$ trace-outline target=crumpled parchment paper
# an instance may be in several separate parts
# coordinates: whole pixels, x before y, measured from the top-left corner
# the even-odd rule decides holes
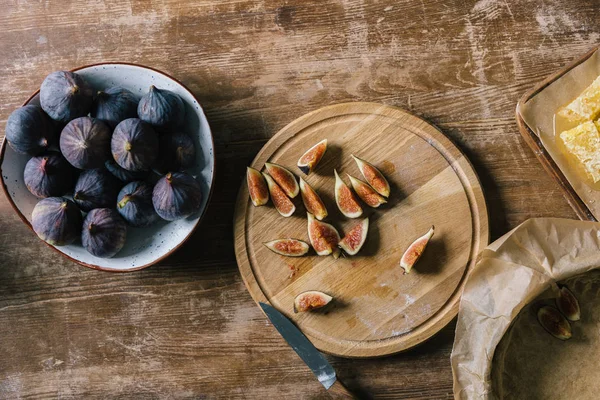
[[[600,266],[600,223],[553,218],[529,219],[487,247],[482,253],[479,261],[469,276],[461,299],[451,362],[454,380],[454,395],[456,399],[497,399],[492,389],[491,373],[494,353],[498,344],[521,309],[549,288],[551,283],[593,270]]]
[[[600,191],[590,188],[584,179],[576,171],[557,145],[554,129],[554,115],[560,107],[565,106],[582,93],[600,74],[600,52],[598,49],[591,57],[565,74],[524,104],[520,104],[518,111],[528,126],[540,139],[545,148],[567,179],[575,191],[596,218],[600,221]],[[562,133],[557,131],[556,135]]]

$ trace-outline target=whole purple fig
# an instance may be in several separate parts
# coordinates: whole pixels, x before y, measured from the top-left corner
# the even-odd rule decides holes
[[[114,207],[122,183],[111,174],[104,169],[95,169],[93,170],[87,170],[82,172],[77,180],[74,190],[73,199],[80,209],[86,212],[96,208]]]
[[[107,160],[110,159],[110,152],[111,132],[109,127],[101,120],[89,117],[82,117],[73,120],[66,125],[61,134],[60,139],[60,149],[64,157],[75,167],[81,169],[92,169],[102,167]]]
[[[35,196],[40,198],[62,196],[71,190],[75,183],[76,175],[76,171],[66,160],[61,154],[54,152],[50,152],[43,155],[31,158],[26,164],[24,172],[24,182],[29,191]]]
[[[162,134],[159,140],[159,155],[155,169],[159,172],[162,173],[181,171],[193,167],[196,160],[196,151],[194,143],[190,136],[181,132],[177,132],[172,134]]]
[[[91,112],[91,116],[102,120],[114,129],[118,123],[126,119],[137,117],[137,112],[138,100],[132,92],[126,89],[119,87],[111,87],[103,91],[98,91]]]
[[[187,217],[200,210],[202,199],[202,191],[199,182],[192,176],[184,172],[179,172],[175,173],[168,173],[156,183],[153,192],[153,204],[156,211],[161,218],[168,221],[173,221]]]
[[[130,171],[142,171],[150,169],[154,163],[158,155],[158,136],[151,126],[136,118],[132,118],[125,120],[118,124],[113,133],[111,144],[111,150],[114,159],[119,166]]]
[[[165,89],[159,89],[154,86],[150,86],[149,92],[141,98],[137,110],[139,118],[144,121],[155,126],[163,128],[174,128],[179,127],[183,124],[185,115],[185,106],[183,101],[180,96],[173,92]]]
[[[106,161],[105,166],[108,171],[121,181],[126,183],[146,179],[150,172],[151,171],[130,171],[120,167],[112,157],[110,160]]]
[[[131,182],[121,189],[117,199],[117,210],[126,222],[130,225],[136,227],[146,227],[157,221],[159,217],[154,208],[152,201],[153,187],[150,183],[138,181],[136,182]]]
[[[48,75],[44,80],[40,89],[40,102],[42,108],[52,119],[66,123],[76,118],[87,115],[91,109],[93,98],[93,90],[83,77],[75,73],[67,71],[57,71]]]
[[[7,121],[5,131],[5,136],[8,143],[15,152],[23,154],[36,155],[46,150],[56,140],[55,130],[53,122],[40,106],[28,104],[17,109],[10,114]]]
[[[81,213],[77,206],[71,201],[67,199],[59,197],[49,197],[39,201],[34,208],[32,214],[32,227],[36,234],[43,240],[52,245],[59,246],[71,244],[80,236],[82,224],[82,218]]]
[[[88,252],[97,257],[106,258],[114,257],[123,247],[125,243],[127,231],[126,224],[120,216],[114,209],[105,208],[93,209],[88,213],[83,223],[83,227],[81,237],[83,246]]]

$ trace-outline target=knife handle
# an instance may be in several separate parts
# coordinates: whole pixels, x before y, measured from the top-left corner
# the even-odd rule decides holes
[[[328,392],[333,399],[359,399],[349,391],[342,383],[338,378],[334,383],[328,390]]]

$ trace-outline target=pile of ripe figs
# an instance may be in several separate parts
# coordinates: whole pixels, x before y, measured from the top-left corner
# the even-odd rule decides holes
[[[140,100],[130,91],[120,87],[94,88],[79,74],[66,71],[56,71],[47,76],[40,87],[40,106],[31,104],[19,108],[9,116],[6,127],[6,141],[15,152],[32,156],[24,169],[24,182],[29,191],[40,199],[32,213],[32,228],[41,239],[55,246],[68,245],[80,238],[87,251],[98,257],[112,257],[120,251],[125,243],[128,226],[147,227],[160,219],[171,221],[187,217],[197,212],[201,206],[202,194],[199,182],[185,170],[194,166],[196,155],[194,140],[182,131],[185,119],[185,105],[183,99],[171,91],[152,86]]]

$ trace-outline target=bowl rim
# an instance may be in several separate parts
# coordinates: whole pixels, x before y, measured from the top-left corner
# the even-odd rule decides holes
[[[43,243],[66,258],[82,266],[93,269],[107,272],[124,273],[138,271],[149,267],[163,260],[168,257],[177,250],[193,235],[204,218],[209,207],[213,192],[216,173],[216,158],[214,148],[214,140],[213,133],[201,103],[191,90],[179,80],[169,74],[157,69],[140,64],[127,62],[101,62],[81,66],[71,69],[71,73],[84,69],[98,66],[117,65],[132,66],[150,70],[163,75],[173,80],[189,93],[199,106],[202,113],[207,123],[210,140],[213,150],[213,154],[211,162],[212,166],[212,175],[206,205],[204,209],[193,227],[186,237],[181,240],[178,244],[165,254],[154,260],[146,264],[132,268],[122,269],[109,268],[85,262],[74,258],[64,253],[55,247],[42,240],[36,234],[35,236]],[[2,164],[4,160],[7,143],[5,136],[0,147],[0,179],[2,189],[11,206],[20,218],[31,230],[35,234],[31,225],[27,219],[18,208],[10,195],[6,186],[4,176],[2,173]],[[27,105],[33,98],[39,94],[40,90],[38,88],[21,106]]]

